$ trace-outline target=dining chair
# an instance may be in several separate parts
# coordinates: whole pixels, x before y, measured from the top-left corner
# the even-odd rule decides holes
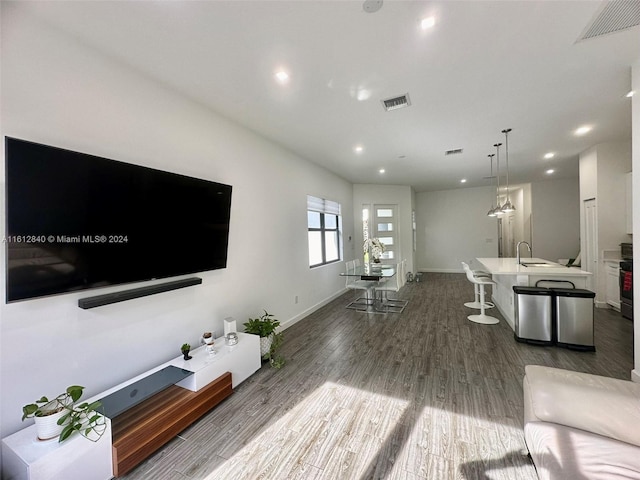
[[[366,291],[366,297],[361,297],[352,302],[347,305],[347,308],[360,309],[364,309],[373,304],[374,298],[372,291],[377,282],[371,281],[361,280],[358,276],[354,275],[356,267],[356,260],[354,260],[345,262],[346,270],[346,281],[345,285],[347,289],[358,291],[359,290]]]
[[[402,288],[406,285],[406,266],[407,260],[403,259],[401,263],[400,280]]]
[[[398,299],[388,299],[388,293],[392,292],[398,293],[402,287],[402,262],[395,265],[396,269],[396,274],[384,282],[381,283],[375,287],[375,294],[380,291],[382,305],[388,313],[402,313],[409,301]],[[384,297],[382,300],[382,294]]]

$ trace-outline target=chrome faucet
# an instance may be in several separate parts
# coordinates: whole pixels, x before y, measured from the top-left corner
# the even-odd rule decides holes
[[[531,247],[528,242],[524,241],[519,241],[516,248],[517,254],[517,264],[521,264],[520,249],[521,244],[525,244],[527,247],[530,253],[530,254],[532,258],[532,252]]]

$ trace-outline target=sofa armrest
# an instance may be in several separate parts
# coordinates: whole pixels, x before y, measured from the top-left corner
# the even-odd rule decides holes
[[[526,373],[524,381],[525,401],[525,422],[537,420],[554,423],[591,432],[635,445],[640,447],[640,384],[617,379],[547,367],[529,365],[525,367]]]

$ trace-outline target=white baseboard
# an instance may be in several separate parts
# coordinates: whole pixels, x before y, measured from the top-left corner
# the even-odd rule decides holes
[[[633,369],[631,373],[631,379],[633,382],[640,383],[640,370],[636,369]]]
[[[348,291],[344,288],[331,296],[321,301],[298,314],[291,318],[285,321],[281,322],[280,331],[285,330],[296,323],[314,312],[342,295]]]

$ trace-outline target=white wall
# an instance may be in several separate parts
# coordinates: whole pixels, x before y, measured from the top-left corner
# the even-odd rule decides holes
[[[486,215],[491,205],[492,199],[495,207],[495,189],[491,187],[480,187],[431,192],[420,192],[416,194],[417,236],[417,271],[462,272],[461,261],[467,262],[477,257],[498,257],[497,237],[497,220]]]
[[[419,271],[433,271],[452,272],[461,270],[460,261],[469,261],[477,257],[498,257],[497,219],[486,216],[492,201],[490,187],[417,193],[416,207],[418,224],[417,258]],[[550,260],[561,258],[574,258],[579,248],[579,210],[578,179],[564,179],[521,185],[511,193],[511,200],[516,207],[516,224],[514,230],[515,243],[524,239],[532,244],[534,256]],[[564,206],[556,207],[556,203]],[[527,250],[523,255],[529,255]]]
[[[407,186],[387,185],[355,184],[353,188],[353,216],[355,224],[355,230],[353,238],[353,247],[350,253],[352,259],[363,256],[362,246],[364,242],[362,231],[362,205],[386,204],[398,206],[398,221],[399,225],[398,238],[399,243],[398,260],[407,259],[407,272],[415,272],[412,230],[412,214],[414,198],[414,193],[411,187]]]
[[[53,396],[70,384],[83,384],[89,397],[177,355],[182,342],[197,343],[202,332],[210,329],[221,333],[223,317],[234,316],[239,324],[267,309],[285,323],[296,321],[343,290],[342,263],[309,270],[308,262],[306,218],[306,194],[337,200],[343,204],[345,237],[353,234],[352,209],[352,186],[348,182],[225,119],[120,64],[35,21],[21,11],[19,2],[2,2],[2,23],[1,134],[7,135],[233,185],[228,268],[201,274],[203,285],[85,311],[77,308],[77,298],[118,290],[114,288],[10,304],[0,305],[0,383],[2,394],[0,435],[4,436],[26,426],[20,422],[21,406],[43,395]],[[4,167],[0,167],[0,196],[4,200]],[[2,204],[0,224],[4,236],[5,210]],[[6,268],[4,253],[0,267]],[[4,274],[1,287],[4,296]]]
[[[580,206],[579,183],[578,178],[570,178],[531,183],[531,190],[533,218],[532,239],[532,249],[535,257],[555,261],[561,258],[575,258],[580,249]]]

